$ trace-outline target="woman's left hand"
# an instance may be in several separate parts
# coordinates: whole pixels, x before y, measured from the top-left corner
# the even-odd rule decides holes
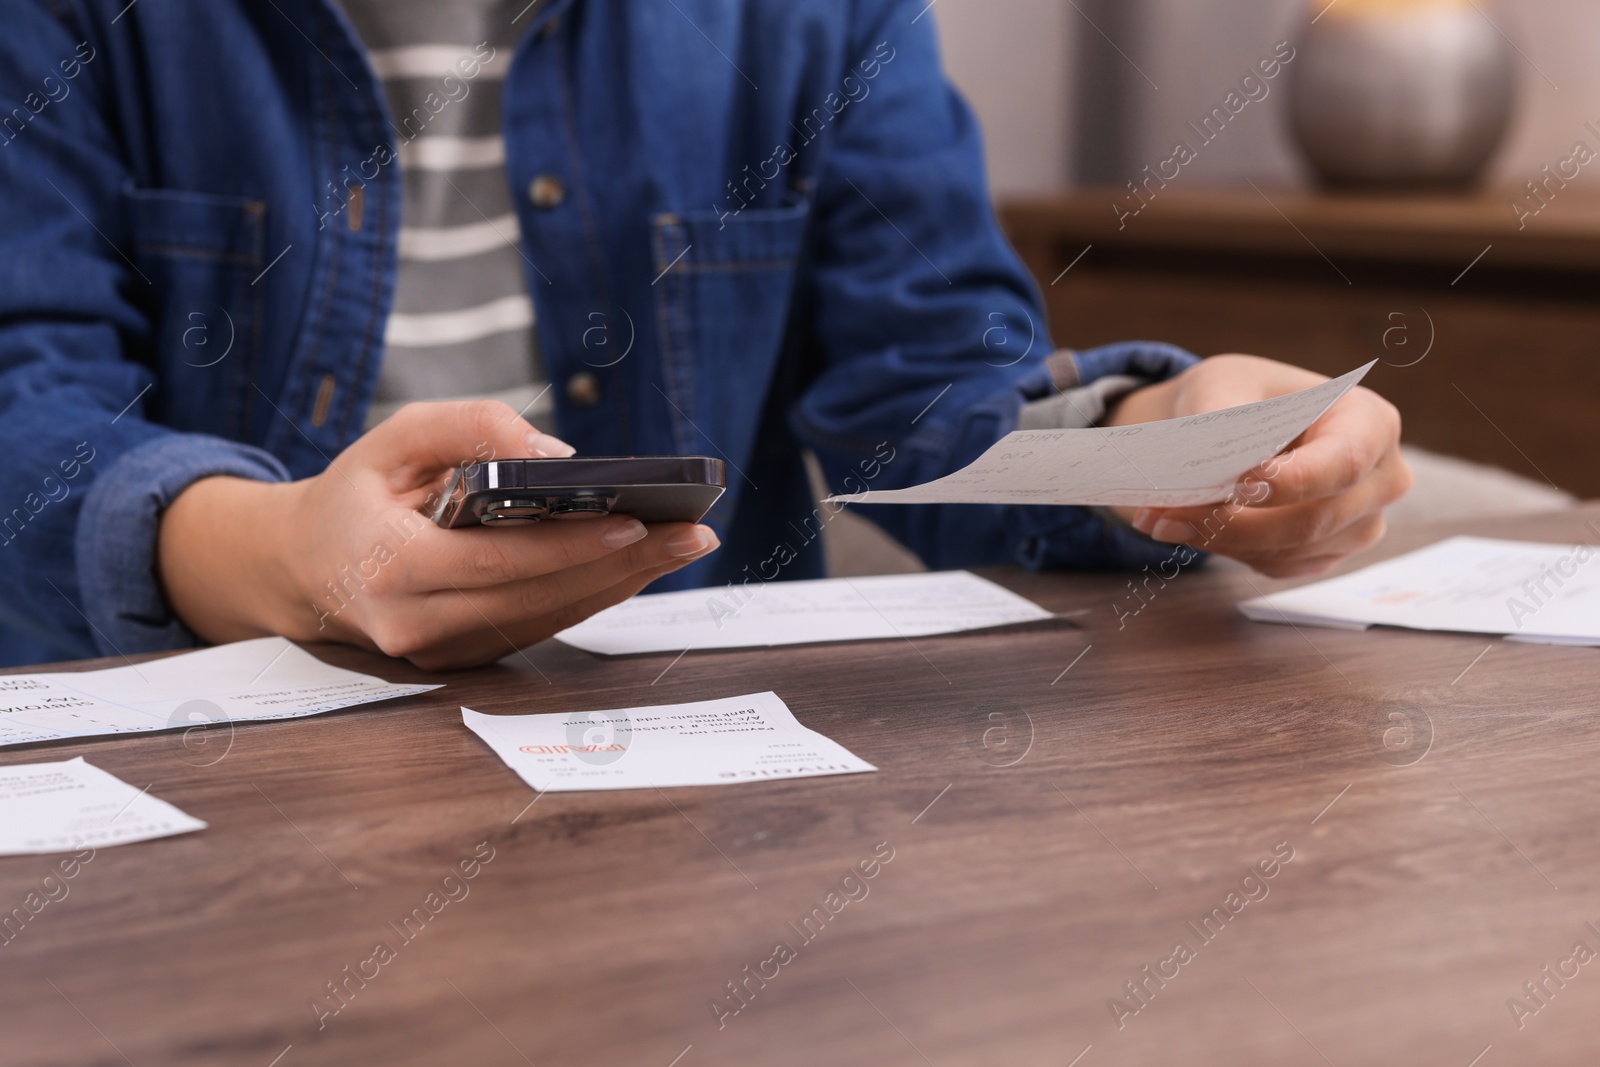
[[[1396,407],[1371,390],[1358,386],[1350,391],[1282,453],[1243,477],[1233,503],[1193,507],[1116,509],[1133,527],[1158,541],[1183,544],[1240,560],[1271,578],[1321,575],[1344,558],[1374,546],[1385,534],[1384,509],[1407,492],[1413,478],[1399,451],[1401,420]],[[1120,425],[1187,416],[1258,401],[1301,390],[1329,379],[1324,376],[1283,363],[1246,355],[1217,355],[1173,378],[1128,395],[1112,410],[1105,424]]]

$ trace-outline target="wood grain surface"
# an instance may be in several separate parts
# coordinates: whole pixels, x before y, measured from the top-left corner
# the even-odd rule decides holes
[[[298,721],[8,749],[3,764],[82,757],[211,824],[193,835],[103,849],[0,950],[0,1063],[22,1065],[676,1065],[1411,1065],[1594,1064],[1600,964],[1551,981],[1578,941],[1600,950],[1600,857],[1594,828],[1600,816],[1600,651],[1519,645],[1475,636],[1298,629],[1246,622],[1233,605],[1271,584],[1226,564],[1187,574],[1134,600],[1125,575],[993,575],[1051,609],[1086,615],[1003,632],[768,650],[602,659],[550,642],[418,697]],[[460,723],[460,705],[499,714],[604,709],[719,697],[775,689],[800,719],[880,767],[880,773],[710,788],[536,796]],[[1477,527],[1480,532],[1553,540],[1595,539],[1591,508]],[[18,905],[52,871],[56,857],[0,858],[0,910]],[[352,650],[318,649],[329,661],[403,681],[423,674]],[[1532,980],[1546,990],[1519,1021],[1507,1005]],[[391,926],[420,907],[429,915],[407,942]],[[471,880],[444,881],[460,863],[493,854]]]

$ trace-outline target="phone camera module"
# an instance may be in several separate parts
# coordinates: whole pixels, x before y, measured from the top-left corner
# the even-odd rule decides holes
[[[532,524],[552,513],[544,499],[508,498],[489,502],[484,505],[478,521],[485,525],[502,525],[507,526]]]
[[[556,519],[575,519],[601,517],[609,513],[613,500],[605,496],[590,495],[580,495],[550,500],[548,511],[549,517]]]

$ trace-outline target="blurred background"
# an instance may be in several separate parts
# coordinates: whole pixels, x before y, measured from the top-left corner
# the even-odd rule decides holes
[[[1280,40],[1298,41],[1302,23],[1328,4],[1295,0],[937,0],[931,11],[939,27],[947,72],[979,114],[985,128],[991,179],[997,197],[1095,183],[1120,185],[1147,162],[1166,157],[1174,140]],[[1527,0],[1491,5],[1479,1],[1527,58],[1519,58],[1518,97],[1508,135],[1488,174],[1490,184],[1519,185],[1566,153],[1587,122],[1600,120],[1600,4],[1592,0]],[[1287,132],[1287,93],[1275,91],[1227,140],[1185,169],[1185,178],[1215,182],[1301,183],[1310,179]],[[1600,167],[1579,179],[1600,189]],[[1155,88],[1134,71],[1132,62],[1152,76]]]
[[[1400,406],[1417,488],[1388,515],[1392,525],[1548,510],[1600,494],[1596,412],[1600,407],[1600,19],[1594,0],[933,0],[948,73],[983,122],[992,189],[1001,221],[1044,292],[1052,340],[1072,349],[1134,338],[1170,341],[1204,355],[1233,350],[1267,356],[1335,375],[1376,358],[1366,383]],[[847,522],[836,532],[830,564],[837,572],[915,567],[894,545]]]

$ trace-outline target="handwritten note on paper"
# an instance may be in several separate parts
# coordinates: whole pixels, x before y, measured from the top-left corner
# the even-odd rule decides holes
[[[1375,361],[1342,376],[1298,392],[1258,402],[1187,417],[1121,427],[1011,432],[960,471],[918,486],[833,496],[830,501],[897,504],[946,503],[1153,506],[1172,507],[1215,503],[1227,498],[1243,475],[1279,453],[1364,377]]]
[[[594,653],[613,655],[654,652],[770,646],[816,642],[926,636],[1050,619],[1052,613],[990,581],[964,571],[953,571],[853,578],[787,581],[636,596],[556,635],[559,640]]]
[[[85,672],[0,675],[0,747],[35,742],[186,727],[196,721],[189,713],[192,705],[203,720],[255,721],[300,717],[437,689],[437,685],[396,685],[371,676],[327,665],[280,636],[233,643],[130,666]]]
[[[641,707],[611,711],[510,716],[485,715],[462,707],[464,723],[497,753],[527,784],[542,792],[728,784],[763,780],[870,772],[877,770],[828,738],[801,725],[776,693],[764,693],[684,704]]]
[[[145,840],[205,829],[207,824],[189,816],[172,805],[126,783],[80,758],[68,761],[0,767],[0,856],[74,851]]]
[[[1342,576],[1241,603],[1240,610],[1253,620],[1355,629],[1381,625],[1427,630],[1499,634],[1530,643],[1600,645],[1600,550],[1588,545],[1566,545],[1457,536]]]

